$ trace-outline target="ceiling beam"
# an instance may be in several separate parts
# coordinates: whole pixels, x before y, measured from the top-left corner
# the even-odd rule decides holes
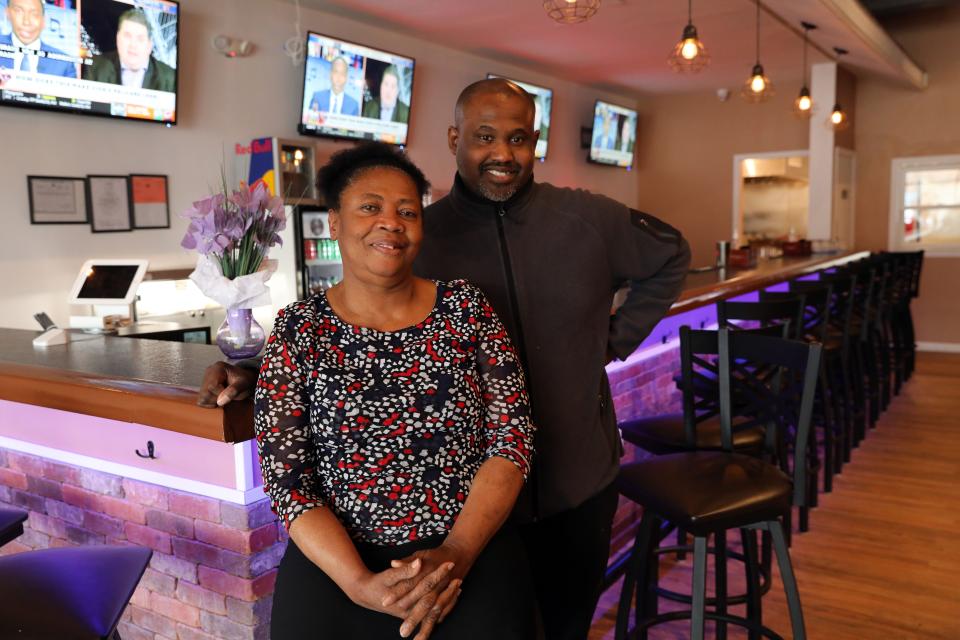
[[[856,0],[819,0],[820,4],[832,12],[852,32],[864,43],[871,48],[889,64],[895,77],[917,89],[925,89],[928,85],[928,76],[886,32],[866,9]]]

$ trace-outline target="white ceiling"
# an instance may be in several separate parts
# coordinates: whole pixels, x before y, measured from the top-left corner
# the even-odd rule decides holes
[[[540,0],[301,0],[301,4],[418,36],[454,48],[539,69],[585,84],[634,94],[694,91],[724,87],[735,89],[745,81],[755,61],[755,5],[753,0],[693,0],[693,19],[712,59],[710,65],[698,75],[683,75],[672,72],[665,60],[687,22],[686,0],[604,0],[597,14],[584,24],[561,25],[548,18]],[[802,67],[801,19],[821,27],[811,34],[810,63],[823,62],[836,45],[851,51],[841,62],[857,74],[868,73],[908,83],[912,80],[904,73],[903,53],[855,0],[762,0],[760,50],[765,71],[775,84],[800,79]]]

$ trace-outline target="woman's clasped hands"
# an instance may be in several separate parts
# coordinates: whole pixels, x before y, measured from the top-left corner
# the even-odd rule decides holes
[[[356,579],[346,594],[358,605],[403,619],[399,631],[401,637],[407,638],[419,627],[415,640],[427,640],[437,625],[441,623],[452,610],[460,596],[463,578],[472,563],[462,552],[451,545],[444,544],[437,548],[420,551],[406,558],[392,561],[391,567],[378,573],[367,571]]]

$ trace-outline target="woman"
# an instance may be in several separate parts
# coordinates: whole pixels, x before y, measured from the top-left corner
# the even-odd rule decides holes
[[[255,425],[266,492],[292,539],[277,575],[272,627],[272,639],[409,637],[416,630],[416,638],[531,638],[534,602],[523,549],[510,530],[501,530],[529,469],[533,430],[521,368],[504,328],[479,290],[463,281],[436,282],[414,277],[411,268],[422,238],[421,203],[428,182],[413,164],[388,145],[372,143],[338,153],[319,173],[319,183],[329,208],[330,237],[338,241],[343,259],[343,281],[279,312],[257,381]]]

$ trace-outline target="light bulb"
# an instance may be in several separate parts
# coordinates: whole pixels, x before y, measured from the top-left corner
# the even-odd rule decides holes
[[[683,41],[680,54],[685,60],[692,60],[697,57],[699,50],[697,39],[688,38]]]
[[[802,111],[809,111],[812,105],[812,99],[808,96],[802,96],[797,100],[797,105],[798,109]]]
[[[834,110],[831,115],[831,122],[836,125],[841,124],[843,120],[843,113],[839,110]]]
[[[766,84],[764,79],[762,75],[758,74],[751,78],[750,86],[751,90],[755,93],[762,93],[765,88]]]
[[[295,160],[299,161],[303,159],[304,155],[302,150],[300,149],[296,149],[294,153],[294,156]]]

